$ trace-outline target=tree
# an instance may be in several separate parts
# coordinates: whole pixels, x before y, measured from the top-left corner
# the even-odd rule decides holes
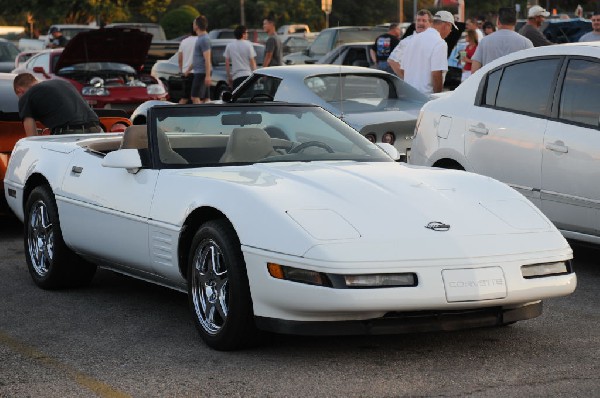
[[[161,25],[163,28],[168,39],[178,37],[190,33],[193,21],[200,13],[192,6],[185,5],[167,12],[161,20]]]

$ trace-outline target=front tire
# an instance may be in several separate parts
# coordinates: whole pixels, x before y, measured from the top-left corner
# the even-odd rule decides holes
[[[232,350],[242,348],[255,343],[257,335],[254,319],[250,292],[246,269],[238,237],[228,220],[213,220],[202,225],[195,234],[190,250],[188,268],[188,291],[189,303],[196,327],[207,345],[218,350]]]
[[[86,262],[80,258],[67,247],[63,240],[56,203],[49,187],[45,186],[38,186],[30,193],[25,207],[24,242],[26,257],[28,268],[34,282],[43,289],[55,289],[59,288],[86,285],[90,283],[96,271],[96,266]]]

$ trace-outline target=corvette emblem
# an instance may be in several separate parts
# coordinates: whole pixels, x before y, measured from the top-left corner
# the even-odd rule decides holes
[[[441,222],[435,221],[431,222],[430,222],[424,227],[435,231],[447,231],[450,229],[450,225]]]

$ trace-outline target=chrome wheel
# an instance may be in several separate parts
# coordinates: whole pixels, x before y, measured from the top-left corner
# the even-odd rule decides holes
[[[199,244],[194,255],[193,261],[191,294],[196,317],[201,326],[208,334],[213,335],[217,334],[226,322],[228,314],[228,277],[227,268],[222,251],[216,242],[211,239],[206,239]]]
[[[29,214],[27,239],[29,256],[33,267],[35,271],[40,277],[44,277],[48,273],[53,261],[54,253],[54,234],[53,225],[49,217],[47,205],[42,201],[38,199],[33,205]]]

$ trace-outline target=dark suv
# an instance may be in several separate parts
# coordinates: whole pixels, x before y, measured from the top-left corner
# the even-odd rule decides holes
[[[579,18],[560,19],[556,18],[552,18],[544,21],[540,29],[548,40],[554,43],[560,44],[565,43],[575,42],[579,41],[580,37],[586,33],[592,31],[592,25],[590,20]],[[515,27],[515,31],[519,31],[526,22],[526,20],[519,20]]]

